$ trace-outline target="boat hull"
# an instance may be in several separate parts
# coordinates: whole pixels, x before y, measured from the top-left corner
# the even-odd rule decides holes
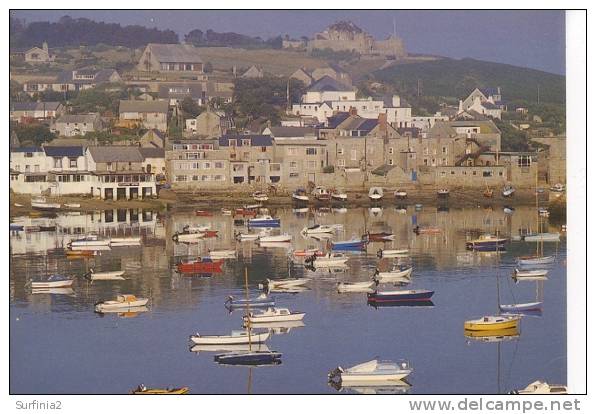
[[[135,308],[143,307],[148,303],[148,299],[138,299],[138,300],[126,302],[110,303],[105,302],[96,305],[95,310],[100,313],[104,312],[125,310]]]
[[[280,220],[278,219],[264,220],[253,219],[249,219],[248,224],[249,227],[280,227]]]
[[[376,292],[367,294],[368,302],[388,302],[411,301],[429,301],[433,295],[435,291],[418,291],[418,292],[396,293],[388,293]]]
[[[248,335],[230,336],[198,336],[194,335],[189,338],[194,343],[198,345],[230,345],[241,344],[258,343],[265,342],[269,338],[270,334],[269,332],[264,332],[250,335],[250,341]]]
[[[469,322],[464,322],[464,331],[491,331],[511,329],[517,328],[519,323],[519,318],[514,318],[516,319],[511,319],[500,322],[485,323]]]
[[[240,365],[261,365],[280,364],[282,355],[280,352],[272,351],[248,351],[246,352],[236,352],[224,354],[219,354],[214,356],[214,360],[219,364]]]
[[[31,283],[31,287],[32,289],[55,288],[60,288],[69,287],[73,285],[74,279],[71,279],[67,280],[54,281],[42,282],[33,282]]]
[[[218,273],[222,271],[221,267],[223,263],[223,260],[220,259],[209,262],[183,263],[177,264],[177,269],[179,273]]]
[[[256,315],[254,316],[244,317],[243,319],[248,321],[252,324],[266,323],[277,322],[285,322],[300,321],[305,317],[305,313],[300,312],[296,312],[289,315],[283,315],[261,316]]]

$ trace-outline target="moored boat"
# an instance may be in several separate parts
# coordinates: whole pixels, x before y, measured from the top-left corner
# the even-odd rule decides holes
[[[558,183],[551,187],[550,186],[550,191],[560,193],[565,191],[565,185]]]
[[[546,279],[549,270],[538,269],[534,270],[522,270],[515,268],[513,276],[516,279],[526,279],[539,280]]]
[[[412,373],[413,370],[408,361],[399,361],[398,363],[391,361],[381,361],[376,359],[345,369],[339,366],[328,374],[329,381],[338,382],[343,385],[368,384],[388,384],[400,381]]]
[[[288,234],[281,234],[279,235],[262,235],[258,237],[258,242],[261,243],[290,243],[292,239],[292,236]]]
[[[126,272],[123,270],[104,272],[95,272],[93,268],[91,268],[88,273],[84,275],[87,279],[91,281],[108,280],[126,280],[122,275]]]
[[[196,333],[195,335],[191,335],[189,339],[194,343],[198,345],[223,345],[246,344],[253,343],[255,344],[265,342],[270,336],[270,332],[251,333],[249,337],[249,331],[243,330],[241,331],[232,331],[230,335],[213,335],[207,336]]]
[[[9,223],[9,230],[12,231],[22,231],[24,230],[24,226],[22,225],[11,223]]]
[[[297,203],[308,203],[309,199],[309,198],[305,190],[301,188],[297,188],[292,194],[292,200]]]
[[[377,252],[377,257],[382,258],[393,258],[402,257],[408,254],[409,250],[407,249],[379,249]]]
[[[437,234],[442,232],[441,228],[434,226],[420,226],[418,225],[414,227],[413,232],[419,235],[422,234]]]
[[[140,246],[141,244],[141,236],[135,237],[130,236],[132,237],[123,237],[111,238],[110,241],[110,247],[115,247],[136,246]]]
[[[326,202],[331,200],[331,193],[325,188],[320,186],[316,186],[312,193],[312,194],[317,201],[322,202]]]
[[[280,279],[276,280],[266,279],[266,283],[269,288],[286,288],[302,286],[311,280],[308,278],[289,278],[287,279]]]
[[[196,210],[195,213],[196,216],[209,217],[213,216],[213,212],[205,210],[198,209],[200,210]]]
[[[342,202],[348,201],[347,200],[348,197],[347,194],[340,189],[335,189],[331,191],[331,196],[332,200]]]
[[[177,265],[177,271],[180,273],[219,273],[222,271],[221,267],[223,263],[222,259],[215,260],[209,257],[196,257],[198,258],[188,259],[183,261]]]
[[[110,239],[103,239],[98,236],[94,234],[91,234],[77,239],[72,240],[66,245],[71,248],[84,247],[110,247]]]
[[[269,215],[261,215],[261,216],[249,219],[248,222],[248,226],[251,227],[279,227],[280,225],[280,219],[278,218],[274,218]]]
[[[369,199],[373,201],[377,201],[382,199],[383,197],[383,188],[379,187],[371,187],[369,190],[368,195]]]
[[[365,282],[339,282],[337,285],[337,290],[339,293],[356,292],[372,292],[375,285],[375,281],[367,281]]]
[[[518,327],[521,317],[517,315],[501,315],[499,316],[485,316],[481,318],[473,320],[469,320],[464,322],[464,330],[471,331],[490,331],[514,328]]]
[[[449,189],[445,188],[440,188],[442,189],[437,190],[437,196],[441,198],[445,198],[448,197],[450,192]]]
[[[394,193],[395,198],[399,199],[403,199],[407,198],[407,193],[405,190],[397,189]]]
[[[502,193],[503,197],[510,197],[514,194],[515,190],[514,186],[508,185],[503,188]]]
[[[275,351],[268,351],[270,350],[262,351],[257,350],[255,351],[250,350],[248,351],[240,351],[214,355],[214,361],[220,364],[237,365],[262,366],[263,365],[273,365],[280,364],[281,362],[282,353]]]
[[[261,191],[255,191],[252,195],[252,197],[255,201],[260,202],[268,201],[269,197],[268,196],[265,192]]]
[[[50,288],[60,288],[69,287],[73,284],[74,280],[73,278],[69,278],[63,275],[54,274],[49,276],[43,281],[31,281],[31,289]]]
[[[385,271],[381,272],[377,268],[374,275],[374,279],[380,283],[401,282],[408,282],[411,276],[413,269],[411,266],[396,266],[390,271]]]
[[[244,316],[243,320],[252,324],[266,323],[270,322],[291,321],[300,321],[304,318],[305,314],[304,312],[291,311],[286,308],[278,308],[270,307],[263,311],[256,313],[251,312]]]
[[[183,233],[185,232],[180,233],[176,232],[172,237],[172,240],[177,243],[196,243],[202,239],[205,238],[205,233],[198,232],[194,233]]]
[[[329,234],[334,233],[337,227],[334,225],[316,224],[314,225],[309,227],[305,227],[301,230],[301,234],[305,235],[329,233]]]
[[[372,293],[367,293],[367,298],[369,302],[385,302],[408,301],[429,301],[434,294],[434,291],[422,289],[415,290],[405,290],[383,291],[376,291]]]
[[[527,302],[529,303],[511,304],[500,304],[499,307],[501,311],[505,312],[509,312],[530,311],[541,310],[542,306],[542,302]]]
[[[141,307],[145,306],[148,302],[149,298],[138,298],[134,295],[130,294],[122,294],[117,296],[115,300],[110,300],[102,302],[96,304],[95,309],[96,312],[101,313],[105,311],[110,311],[126,309]]]
[[[140,384],[136,389],[132,390],[131,394],[140,395],[179,395],[188,394],[189,390],[189,387],[171,388],[164,389],[156,388],[147,388],[144,384]]]
[[[226,300],[225,305],[229,307],[247,307],[267,307],[275,305],[275,300],[264,293],[263,293],[258,296],[251,298],[237,298],[233,296],[229,296]]]
[[[466,248],[470,250],[485,251],[489,251],[502,250],[505,246],[507,239],[488,234],[485,234],[476,239],[466,242]]]
[[[237,252],[234,250],[209,250],[207,255],[213,259],[235,259],[237,256]]]
[[[359,239],[350,239],[352,240],[344,241],[332,242],[331,244],[332,250],[364,250],[366,247],[366,241]]]
[[[54,211],[60,209],[61,207],[60,203],[51,203],[47,201],[45,197],[37,197],[31,200],[31,206],[33,209]]]
[[[395,239],[395,235],[393,233],[383,232],[378,232],[374,233],[368,232],[366,234],[362,236],[362,240],[366,240],[369,242],[385,242],[392,241]]]
[[[517,264],[524,267],[540,266],[545,265],[551,264],[555,262],[555,256],[522,256],[517,258]]]
[[[534,381],[527,386],[523,389],[511,391],[509,394],[517,394],[521,395],[534,394],[550,395],[563,394],[568,394],[567,385],[551,385],[546,382],[542,381]]]
[[[324,252],[318,249],[303,249],[301,250],[295,250],[291,251],[291,255],[295,258],[307,258],[313,256],[313,255],[318,256],[324,256],[325,254]]]
[[[556,242],[560,241],[560,234],[558,233],[534,233],[532,234],[524,235],[523,240],[527,242]]]
[[[337,252],[331,252],[321,256],[313,255],[305,259],[305,263],[310,264],[316,268],[341,266],[345,264],[349,259],[345,254]]]

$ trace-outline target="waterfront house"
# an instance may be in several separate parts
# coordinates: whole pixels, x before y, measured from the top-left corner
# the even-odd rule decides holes
[[[149,101],[127,100],[121,100],[119,108],[119,125],[131,127],[138,126],[149,129],[156,129],[163,132],[167,131],[168,107],[168,101],[162,100]]]
[[[55,121],[51,129],[56,132],[61,136],[67,137],[82,136],[90,132],[94,132],[101,131],[103,128],[101,117],[98,113],[91,113],[87,114],[69,114],[63,115]]]
[[[10,155],[10,189],[16,193],[25,194],[40,194],[48,189],[49,185],[47,181],[47,161],[43,148],[39,147],[19,147],[17,148],[11,148]]]
[[[173,141],[170,148],[165,152],[167,179],[174,189],[183,190],[210,189],[221,189],[230,186],[230,170],[229,147],[219,148],[219,139],[186,139]]]
[[[231,182],[234,184],[242,184],[246,183],[250,184],[257,183],[263,184],[271,182],[278,182],[280,178],[276,171],[277,167],[273,167],[274,173],[272,179],[269,173],[272,169],[271,165],[273,158],[273,141],[272,137],[268,135],[246,134],[234,135],[236,134],[228,134],[219,138],[219,147],[223,149],[227,148],[229,156],[231,173]]]

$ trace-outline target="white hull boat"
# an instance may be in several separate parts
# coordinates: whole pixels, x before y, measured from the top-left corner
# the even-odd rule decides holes
[[[342,282],[338,283],[337,288],[338,293],[358,292],[372,292],[374,287],[376,283],[374,281],[366,282],[356,282],[352,283],[346,282]]]
[[[110,239],[100,239],[96,236],[88,236],[80,239],[71,240],[67,245],[72,248],[83,247],[110,247]]]
[[[317,225],[319,224],[309,227],[305,227],[300,231],[304,235],[325,234],[330,234],[334,233],[337,227],[336,226],[326,225]]]
[[[548,270],[523,270],[515,269],[514,273],[514,277],[518,279],[525,279],[529,278],[534,279],[538,278],[541,279],[545,279],[548,273]]]
[[[409,267],[405,269],[395,269],[391,271],[385,272],[381,272],[377,270],[374,276],[375,280],[379,281],[381,283],[387,282],[391,282],[410,281],[413,268]]]
[[[235,250],[211,250],[207,255],[213,259],[234,259],[238,256]]]
[[[328,375],[330,380],[339,380],[342,385],[373,384],[389,384],[399,382],[409,375],[413,370],[408,362],[404,361],[397,363],[390,361],[385,361],[374,360],[360,364],[350,368],[345,369],[338,367]]]
[[[537,234],[527,235],[524,237],[524,241],[529,242],[540,242],[538,241],[547,242],[556,242],[560,241],[560,234],[558,233],[539,233]]]
[[[102,313],[108,311],[116,311],[145,306],[148,302],[149,299],[145,298],[138,298],[133,295],[123,294],[125,295],[118,295],[116,300],[112,300],[106,301],[96,304],[95,308],[96,312]]]
[[[89,280],[94,281],[100,281],[126,280],[122,276],[125,272],[123,269],[118,271],[102,272],[98,272],[90,271],[88,274]]]
[[[247,331],[232,331],[231,335],[224,335],[202,336],[198,334],[190,336],[190,340],[195,344],[200,345],[226,345],[249,344],[249,343],[254,344],[265,342],[270,336],[270,332],[253,333],[249,335]]]
[[[403,199],[407,197],[407,192],[402,190],[397,190],[394,192],[394,196],[399,199]]]
[[[407,249],[381,249],[377,252],[377,256],[380,258],[397,258],[402,257],[408,254],[409,250]]]
[[[528,395],[529,394],[553,395],[568,394],[567,386],[563,385],[551,385],[545,382],[539,381],[535,381],[523,389],[510,392],[510,394]]]
[[[257,351],[268,352],[269,350],[268,346],[265,343],[253,344],[250,347],[248,343],[247,344],[227,345],[216,344],[216,345],[195,345],[189,350],[192,352],[234,352],[253,351]]]
[[[306,203],[309,201],[309,197],[307,195],[303,195],[294,193],[293,195],[292,193],[292,199],[297,202],[302,203]]]
[[[551,264],[555,262],[555,256],[544,256],[542,257],[526,257],[528,258],[521,257],[517,259],[518,265],[526,267],[546,265]]]
[[[258,240],[260,244],[261,243],[287,243],[291,242],[292,238],[292,236],[288,234],[283,234],[281,235],[269,235],[259,236]]]
[[[269,198],[267,194],[263,192],[258,191],[254,193],[253,194],[252,196],[255,201],[259,202],[263,202],[268,201]]]
[[[266,279],[267,285],[270,289],[275,288],[291,288],[304,285],[311,280],[308,278],[295,278],[293,279],[284,279],[276,280]]]
[[[371,187],[368,194],[369,199],[373,201],[377,201],[383,198],[383,189],[379,187]]]
[[[195,242],[195,243],[203,239],[205,234],[201,233],[183,233],[181,234],[176,234],[174,235],[176,243],[177,242],[185,242],[190,243]]]
[[[340,192],[332,192],[331,194],[331,198],[336,201],[346,201],[348,197],[346,193]]]
[[[69,208],[80,208],[80,204],[78,203],[66,203],[65,202],[64,207]]]
[[[113,247],[137,246],[141,246],[141,237],[124,237],[120,238],[111,238],[110,241],[110,246]]]
[[[60,288],[64,288],[72,286],[74,279],[66,279],[58,277],[54,277],[50,276],[47,281],[39,281],[31,282],[31,289],[39,289]]]
[[[342,267],[349,259],[345,254],[341,253],[329,253],[323,256],[312,256],[306,259],[305,263],[311,264],[316,268]]]
[[[36,198],[31,201],[31,207],[35,209],[44,210],[57,210],[61,208],[61,205],[58,203],[51,203],[47,202],[45,198],[41,197],[43,198]]]
[[[183,227],[183,231],[186,233],[202,233],[208,231],[210,228],[211,227],[207,225],[199,226],[194,226],[188,225]]]
[[[305,314],[304,312],[292,312],[285,308],[276,308],[272,307],[258,313],[250,313],[244,316],[243,320],[252,323],[250,324],[267,323],[273,322],[296,321],[300,321],[304,318]]]

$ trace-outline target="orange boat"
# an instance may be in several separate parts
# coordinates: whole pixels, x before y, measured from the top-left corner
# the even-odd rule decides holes
[[[413,231],[417,234],[436,234],[441,233],[442,230],[440,228],[431,226],[425,227],[416,226]]]
[[[209,211],[203,210],[196,210],[195,212],[196,216],[213,216],[213,213]]]
[[[224,261],[220,259],[218,260],[214,260],[208,257],[197,257],[197,258],[188,260],[182,262],[177,265],[177,271],[180,273],[218,273],[222,272],[221,267]]]
[[[67,257],[77,258],[78,257],[92,257],[97,255],[97,251],[93,250],[66,250],[65,254],[66,253]]]

